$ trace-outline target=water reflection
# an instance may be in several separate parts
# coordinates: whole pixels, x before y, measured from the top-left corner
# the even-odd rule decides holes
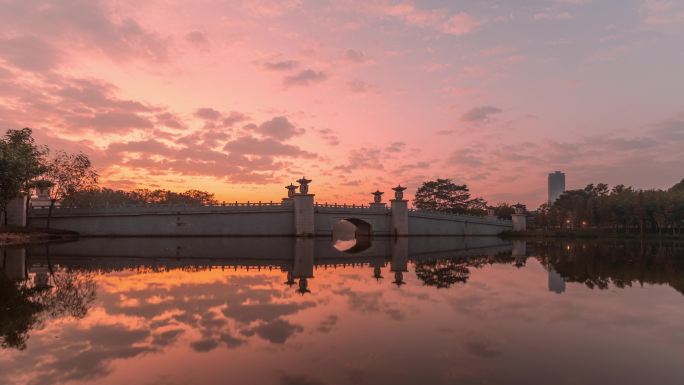
[[[30,269],[28,263],[25,249],[21,248],[1,250],[3,272],[0,276],[0,307],[3,311],[0,325],[0,344],[5,348],[25,349],[29,331],[41,323],[49,320],[67,316],[77,319],[84,318],[93,302],[96,294],[96,288],[92,274],[85,271],[69,271],[61,270],[57,272],[51,271],[41,267]]]
[[[364,251],[370,248],[372,244],[372,239],[370,235],[370,225],[364,222],[355,224],[348,220],[340,220],[333,226],[332,237],[333,245],[337,250],[352,254]]]
[[[241,384],[478,383],[677,383],[684,373],[680,366],[684,335],[680,325],[684,310],[684,248],[681,243],[595,242],[582,241],[525,243],[481,238],[376,239],[366,250],[352,254],[341,252],[331,241],[304,239],[88,239],[77,242],[2,251],[0,282],[0,340],[0,384],[112,383],[226,383],[226,379]]]

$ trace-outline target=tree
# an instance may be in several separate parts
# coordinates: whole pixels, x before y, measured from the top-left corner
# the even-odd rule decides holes
[[[470,215],[485,216],[487,213],[487,203],[482,197],[477,197],[470,200],[466,203],[467,208],[466,213]]]
[[[92,169],[92,165],[88,157],[84,153],[72,154],[68,154],[63,151],[59,151],[49,163],[45,174],[44,175],[44,180],[51,183],[50,196],[51,201],[45,228],[49,228],[52,212],[55,204],[58,200],[62,200],[80,191],[90,189],[96,186],[98,179],[98,174]]]
[[[219,203],[215,198],[214,194],[199,190],[192,189],[180,194],[185,198],[191,203],[203,205],[211,205]]]
[[[684,193],[684,179],[681,180],[681,181],[674,185],[668,190],[671,192],[680,193]]]
[[[414,206],[420,210],[448,212],[458,214],[476,214],[483,215],[485,211],[486,203],[483,198],[475,198],[471,199],[471,195],[469,189],[465,184],[459,185],[454,183],[449,179],[437,179],[437,180],[423,182],[422,186],[416,191],[414,202]]]
[[[29,127],[19,130],[7,130],[4,136],[0,140],[0,209],[4,211],[8,202],[23,193],[30,195],[30,191],[33,187],[37,177],[46,171],[45,160],[45,156],[47,153],[47,148],[38,146],[32,136],[32,131]],[[29,201],[26,202],[26,210],[28,210]]]
[[[507,203],[502,203],[495,207],[494,208],[494,212],[495,216],[501,219],[505,219],[510,220],[512,219],[512,214],[514,214],[515,210],[514,206],[510,205]]]
[[[25,210],[28,218],[28,212],[30,204],[31,189],[36,187],[37,178],[46,171],[46,157],[48,150],[46,146],[38,146],[35,141],[32,135],[32,129],[28,128],[24,128],[20,130],[13,130],[11,129],[6,132],[4,140],[12,149],[17,163],[17,176],[21,193],[26,194],[29,199],[26,200]]]
[[[615,231],[622,229],[627,233],[636,229],[641,234],[648,232],[656,232],[660,234],[669,229],[672,234],[676,235],[684,220],[684,184],[680,182],[668,190],[639,190],[621,185],[617,185],[611,189],[605,184],[589,184],[583,189],[565,191],[553,205],[542,205],[537,211],[537,224],[549,227],[580,226],[584,228],[591,227],[596,229],[611,228]]]
[[[7,205],[10,201],[18,196],[21,188],[21,184],[18,175],[19,173],[18,166],[11,148],[5,141],[0,140],[0,213],[4,213]]]

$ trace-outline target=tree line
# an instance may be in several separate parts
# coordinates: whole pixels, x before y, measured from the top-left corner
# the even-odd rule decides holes
[[[68,153],[64,151],[53,151],[47,146],[37,144],[30,127],[17,130],[9,129],[0,139],[0,213],[5,213],[9,202],[23,195],[28,196],[25,209],[28,213],[30,205],[30,197],[35,189],[47,190],[50,201],[47,223],[48,228],[53,209],[57,203],[68,205],[86,207],[90,206],[126,204],[201,204],[205,205],[218,203],[213,194],[198,190],[190,190],[180,193],[159,189],[155,190],[139,189],[131,191],[115,190],[98,186],[99,176],[87,155],[81,152],[75,153]],[[7,215],[3,215],[5,222],[0,225],[6,225]]]
[[[611,189],[606,183],[590,184],[583,189],[565,191],[553,204],[544,204],[536,211],[535,220],[537,226],[546,229],[581,229],[586,228],[638,233],[652,232],[678,234],[684,226],[684,179],[667,190],[654,189],[644,190],[618,185]]]
[[[145,189],[137,189],[129,191],[95,187],[75,192],[64,199],[63,204],[68,206],[85,207],[115,206],[126,205],[153,204],[188,205],[215,205],[219,203],[214,194],[199,190],[193,189],[182,192],[175,192],[164,189],[157,189],[153,190]]]
[[[618,185],[611,189],[606,183],[590,184],[583,189],[569,190],[563,193],[555,202],[543,204],[535,211],[528,213],[532,220],[530,226],[546,229],[595,229],[630,233],[664,233],[679,234],[684,226],[684,179],[667,190],[655,189],[644,190]],[[482,197],[473,197],[467,185],[454,183],[451,179],[438,179],[423,182],[415,194],[414,207],[419,210],[442,212],[480,216],[492,214],[502,219],[510,219],[517,207],[526,212],[526,207],[520,203],[514,204],[502,203],[496,206],[490,206]]]
[[[525,207],[520,204],[513,205],[506,203],[502,203],[496,206],[489,206],[486,200],[481,197],[473,197],[467,185],[454,183],[451,179],[439,179],[426,181],[417,189],[413,203],[414,207],[419,210],[450,213],[455,214],[482,216],[488,215],[491,209],[494,215],[501,219],[511,219],[511,216],[515,211],[516,206]]]

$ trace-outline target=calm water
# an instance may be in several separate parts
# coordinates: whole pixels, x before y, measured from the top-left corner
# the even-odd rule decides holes
[[[485,238],[336,241],[280,239],[88,239],[77,242],[3,251],[0,296],[0,384],[284,384],[684,384],[684,245],[680,243],[598,242],[574,241],[527,243]]]

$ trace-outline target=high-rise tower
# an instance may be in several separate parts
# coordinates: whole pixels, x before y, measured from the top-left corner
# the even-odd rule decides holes
[[[565,190],[565,174],[559,171],[554,171],[556,172],[548,174],[548,203],[552,205]]]

